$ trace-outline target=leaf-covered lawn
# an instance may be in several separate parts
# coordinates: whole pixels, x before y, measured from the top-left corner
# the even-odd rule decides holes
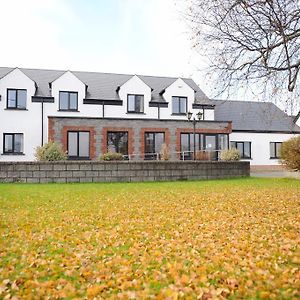
[[[300,297],[300,181],[284,179],[239,179],[235,180],[189,182],[121,184],[60,184],[38,185],[0,184],[0,299],[80,298],[161,299],[223,299],[295,299]]]

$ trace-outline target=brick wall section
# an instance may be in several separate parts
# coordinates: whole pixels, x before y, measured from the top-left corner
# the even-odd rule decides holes
[[[229,121],[228,124],[227,128],[228,132],[226,133],[231,133],[232,131],[232,121]]]
[[[227,125],[229,126],[223,129],[210,129],[196,128],[195,132],[197,133],[204,134],[202,133],[213,134],[227,134],[231,133],[231,125]],[[176,129],[176,151],[179,152],[180,152],[180,143],[181,133],[193,133],[193,129],[185,128],[180,128]],[[231,124],[231,122],[228,123]]]
[[[46,183],[91,182],[126,182],[159,181],[191,180],[239,177],[245,177],[250,175],[250,166],[249,162],[215,162],[191,161],[187,162],[175,161],[167,161],[119,162],[75,161],[68,161],[64,162],[0,162],[0,182]]]
[[[212,129],[196,128],[195,132],[197,133],[204,134],[202,133],[211,134],[230,134],[232,130],[232,122],[229,122],[227,126],[222,129]],[[193,129],[187,128],[177,128],[176,131],[176,146],[177,158],[180,159],[181,143],[181,133],[193,133]]]
[[[134,154],[140,154],[141,147],[144,147],[144,137],[141,133],[141,129],[147,129],[147,131],[153,131],[156,129],[163,131],[167,130],[169,138],[169,150],[171,154],[171,160],[178,160],[176,153],[180,144],[177,138],[176,130],[179,128],[192,132],[193,126],[191,122],[178,120],[170,120],[124,119],[97,118],[61,117],[49,117],[49,139],[56,141],[62,141],[62,128],[66,126],[89,127],[93,127],[95,131],[95,140],[96,144],[95,146],[96,158],[106,152],[106,144],[103,138],[103,129],[108,128],[113,128],[117,127],[121,130],[128,129],[133,133],[132,147]],[[200,127],[203,132],[224,133],[231,133],[230,125],[231,126],[230,122],[223,122],[201,121],[197,125],[198,131]],[[138,161],[141,156],[137,155],[132,157],[132,159]]]
[[[140,152],[138,153],[145,153],[145,133],[148,132],[160,132],[164,133],[165,137],[165,143],[169,149],[170,147],[170,133],[169,129],[165,128],[141,128],[140,133]],[[142,160],[144,158],[143,156]]]
[[[55,137],[54,121],[54,119],[53,118],[49,118],[48,121],[48,140],[50,141],[54,141]]]
[[[128,132],[128,153],[129,155],[134,153],[134,133],[132,128],[116,127],[103,127],[102,130],[101,149],[102,154],[103,153],[107,153],[107,132],[113,131],[116,132]]]
[[[61,131],[61,139],[60,141],[63,147],[64,151],[67,151],[68,145],[67,146],[68,140],[68,131],[89,131],[90,135],[90,158],[92,159],[96,159],[96,142],[95,135],[96,135],[94,127],[86,126],[63,126],[62,130]]]

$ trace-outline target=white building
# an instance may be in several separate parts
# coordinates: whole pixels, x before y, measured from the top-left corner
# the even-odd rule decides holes
[[[232,101],[215,101],[215,115],[216,119],[225,119],[230,118],[232,121],[232,132],[230,135],[230,145],[240,149],[243,159],[249,160],[252,165],[275,165],[279,164],[279,159],[281,143],[295,136],[300,135],[299,128],[296,124],[297,120],[289,116],[282,111],[275,105],[269,102]]]
[[[217,159],[217,154],[211,151],[225,149],[231,145],[240,149],[243,158],[255,165],[271,165],[278,164],[279,150],[282,142],[296,135],[300,135],[300,128],[295,124],[299,118],[292,119],[284,113],[272,103],[210,100],[195,83],[193,79],[85,72],[8,68],[0,68],[0,161],[34,161],[35,148],[50,140],[60,142],[68,153],[70,159],[95,159],[100,155],[108,151],[116,151],[122,153],[131,159],[156,159],[163,143],[169,147],[172,159],[191,159],[195,141],[196,152],[206,151],[215,154],[209,155],[210,159]],[[197,119],[197,114],[201,113],[201,121],[196,121],[195,137],[193,133],[193,122],[187,120],[188,111]],[[202,155],[202,159],[209,158]]]

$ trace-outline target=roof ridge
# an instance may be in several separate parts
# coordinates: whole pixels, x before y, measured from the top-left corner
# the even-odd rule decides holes
[[[237,100],[221,99],[210,99],[213,101],[228,102],[235,102],[250,103],[267,103],[274,104],[276,107],[277,105],[270,101],[261,101],[245,100]]]
[[[17,67],[20,69],[26,70],[41,71],[52,71],[65,72],[70,70],[56,69],[51,69],[45,68],[47,69],[41,68],[31,68]]]
[[[138,77],[138,74],[120,73],[107,72],[91,71],[80,71],[76,70],[78,71],[74,70],[75,71],[69,70],[73,72],[84,73],[91,73],[102,74],[115,75],[119,75],[132,76],[137,75]]]
[[[17,67],[13,67],[1,66],[0,68],[7,68],[12,69],[17,68],[25,70],[29,70],[50,71],[65,72],[67,71],[83,73],[92,73],[103,74],[118,75],[133,76],[135,75],[145,77],[162,78],[177,79],[179,78],[189,80],[193,80],[191,77],[175,76],[152,75],[148,75],[135,73],[136,74],[130,73],[121,73],[109,72],[93,71],[89,71],[66,69],[61,69],[41,68],[37,68]]]
[[[192,80],[194,79],[188,77],[184,77],[178,76],[180,77],[172,76],[164,76],[158,75],[160,76],[150,75],[140,75],[138,76],[149,77],[162,78],[177,79],[182,79]]]
[[[40,71],[50,71],[65,72],[69,71],[71,72],[88,73],[108,74],[115,75],[122,75],[131,76],[138,75],[136,74],[132,74],[118,73],[108,72],[90,71],[83,71],[67,69],[59,69],[41,68],[35,68],[17,67],[9,67],[1,66],[0,68],[4,68],[13,69],[17,68],[25,70]]]
[[[107,72],[91,71],[74,71],[72,72],[87,73],[105,74],[114,75],[118,75],[133,76],[144,77],[161,78],[176,79],[180,78],[182,79],[193,80],[192,78],[186,77],[167,76],[157,75],[146,75],[135,73],[136,74],[122,73]],[[72,71],[71,69],[70,71]]]

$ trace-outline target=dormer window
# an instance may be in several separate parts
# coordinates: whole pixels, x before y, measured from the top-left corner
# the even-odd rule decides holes
[[[24,110],[26,109],[27,91],[28,90],[22,89],[7,89],[7,109],[15,109]]]
[[[185,115],[187,112],[187,97],[172,97],[172,114],[183,115]]]
[[[61,91],[59,93],[59,110],[62,111],[78,111],[78,94],[77,92]]]
[[[130,113],[143,113],[144,111],[144,95],[137,95],[129,94],[127,97],[127,112]]]

